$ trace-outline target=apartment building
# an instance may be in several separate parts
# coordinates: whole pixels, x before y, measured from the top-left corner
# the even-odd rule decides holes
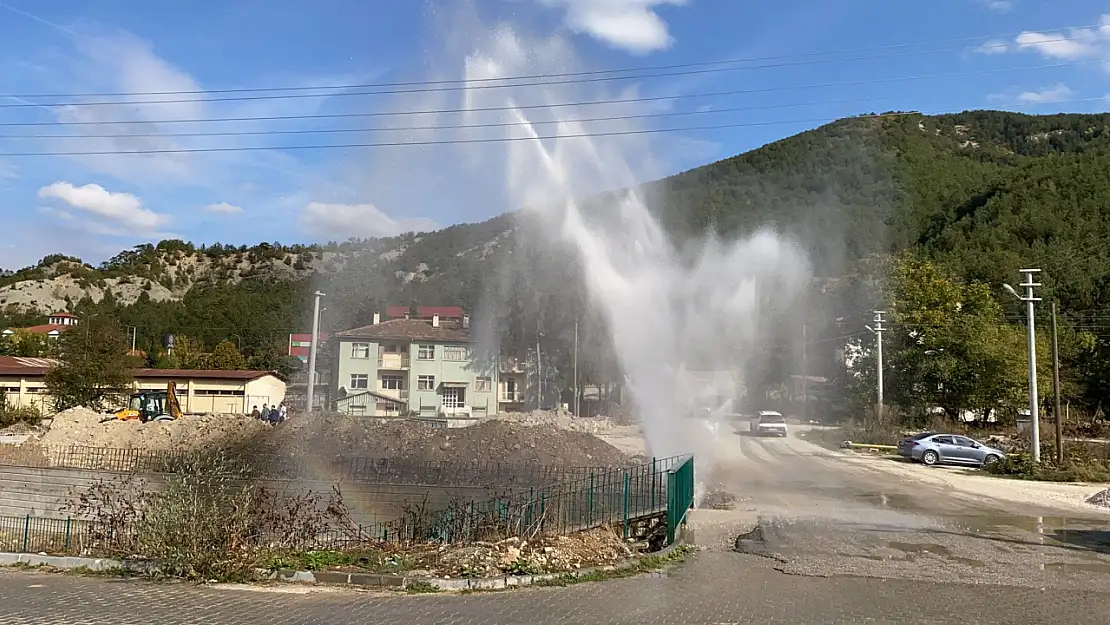
[[[371,416],[395,416],[408,415],[462,417],[480,417],[499,413],[497,350],[490,357],[479,352],[471,332],[469,318],[445,319],[434,313],[430,319],[400,317],[382,321],[377,313],[372,325],[332,334],[332,350],[336,409],[341,412]]]

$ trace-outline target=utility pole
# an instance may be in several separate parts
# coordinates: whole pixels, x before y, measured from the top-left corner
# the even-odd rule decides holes
[[[1057,332],[1056,302],[1051,302],[1051,311],[1052,347],[1053,369],[1054,403],[1054,412],[1057,448],[1056,450],[1057,462],[1062,464],[1064,459],[1064,445],[1060,390],[1058,337]]]
[[[579,410],[579,389],[578,366],[579,325],[579,323],[576,319],[574,329],[574,364],[573,368],[574,384],[574,400],[573,404],[575,417],[580,417]]]
[[[1036,372],[1035,317],[1034,303],[1042,299],[1034,295],[1034,287],[1038,287],[1042,284],[1035,281],[1035,276],[1040,273],[1041,269],[1020,269],[1020,273],[1024,274],[1024,281],[1019,285],[1025,289],[1024,295],[1019,294],[1013,287],[1003,284],[1005,289],[1027,305],[1027,327],[1029,386],[1029,401],[1032,436],[1032,461],[1039,464],[1041,455],[1040,445],[1039,402]]]
[[[877,403],[876,407],[878,420],[882,420],[884,403],[883,392],[884,387],[883,370],[883,354],[882,333],[887,329],[882,326],[884,321],[882,317],[886,312],[875,310],[873,319],[874,327],[868,326],[864,326],[876,336],[877,354]]]
[[[314,409],[314,400],[316,381],[316,363],[319,335],[320,307],[320,300],[325,294],[317,290],[314,294],[314,303],[311,344],[310,349],[307,394],[307,401],[306,414],[311,414]]]
[[[802,414],[803,422],[808,423],[808,373],[807,350],[807,324],[803,323],[802,328],[801,360],[802,378]]]
[[[536,373],[537,395],[537,410],[542,410],[543,401],[543,382],[542,371],[541,348],[540,338],[541,336],[539,320],[537,318],[536,351]]]

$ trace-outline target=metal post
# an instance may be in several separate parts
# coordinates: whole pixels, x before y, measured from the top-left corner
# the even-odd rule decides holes
[[[579,417],[579,389],[578,364],[579,325],[577,319],[574,328],[574,354],[573,358],[574,362],[573,370],[574,382],[574,400],[573,404],[575,417]]]
[[[22,546],[21,553],[29,553],[29,541],[30,525],[31,517],[29,513],[25,518]]]
[[[1053,373],[1054,414],[1057,446],[1056,453],[1058,463],[1062,463],[1064,459],[1064,442],[1062,422],[1061,397],[1061,390],[1059,370],[1059,357],[1056,308],[1056,303],[1052,302],[1051,307]]]
[[[320,304],[320,300],[325,294],[317,290],[314,295],[314,303],[311,344],[310,346],[306,414],[311,414],[314,409],[314,398],[316,382],[316,363],[319,333]]]
[[[630,503],[630,486],[631,478],[630,473],[626,471],[624,475],[624,486],[623,509],[623,537],[626,541],[629,536]]]
[[[869,330],[876,335],[877,353],[877,403],[876,407],[878,419],[882,420],[884,400],[883,393],[884,388],[883,369],[882,332],[886,330],[882,325],[884,321],[882,317],[886,312],[878,310],[874,312],[874,327],[868,326],[864,326]]]

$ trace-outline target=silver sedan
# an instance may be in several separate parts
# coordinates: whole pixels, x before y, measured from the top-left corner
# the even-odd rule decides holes
[[[971,466],[983,466],[992,464],[1006,457],[1004,452],[962,435],[939,433],[922,433],[899,441],[897,447],[900,456],[931,466],[939,464],[951,464]]]

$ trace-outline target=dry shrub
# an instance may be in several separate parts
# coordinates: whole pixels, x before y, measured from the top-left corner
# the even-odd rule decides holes
[[[318,493],[274,489],[260,484],[261,471],[246,456],[220,451],[176,458],[172,472],[164,473],[157,484],[128,473],[110,481],[101,480],[75,494],[70,510],[76,516],[90,520],[93,533],[92,544],[96,550],[113,557],[145,559],[155,563],[161,575],[197,580],[241,581],[252,579],[273,552],[299,550],[315,546],[330,534],[345,533],[352,525],[338,489],[327,498]]]

